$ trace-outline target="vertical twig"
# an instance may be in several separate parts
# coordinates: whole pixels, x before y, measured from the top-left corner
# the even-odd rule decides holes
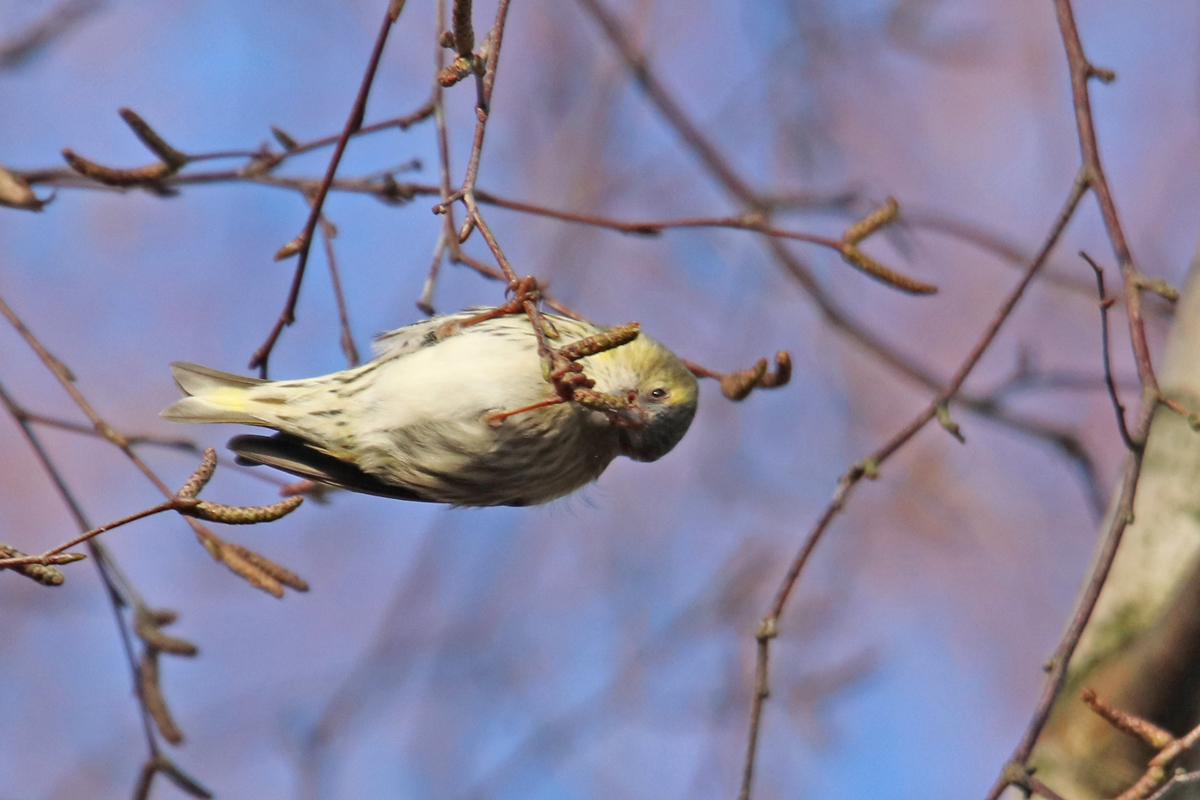
[[[320,219],[319,228],[322,237],[323,247],[330,273],[331,281],[338,313],[340,334],[339,343],[350,367],[356,367],[360,362],[360,357],[356,347],[350,325],[348,309],[340,278],[340,273],[333,244],[338,230],[323,214]]]
[[[1125,445],[1128,450],[1140,450],[1142,446],[1133,440],[1126,423],[1125,408],[1120,399],[1111,367],[1111,358],[1109,340],[1108,311],[1117,300],[1107,296],[1103,269],[1085,252],[1080,251],[1080,256],[1088,263],[1095,273],[1099,298],[1099,307],[1101,315],[1101,331],[1102,353],[1105,383],[1110,398],[1113,405],[1119,432]]]
[[[1087,60],[1075,22],[1070,0],[1054,0],[1058,23],[1070,72],[1073,103],[1082,161],[1081,170],[1086,187],[1094,193],[1100,206],[1105,227],[1123,276],[1131,342],[1143,393],[1143,401],[1136,425],[1128,439],[1135,443],[1145,441],[1158,403],[1161,397],[1149,352],[1141,309],[1141,292],[1144,279],[1136,269],[1122,229],[1100,159],[1090,103],[1088,81],[1094,77],[1108,83],[1115,77],[1111,72],[1096,67]],[[1124,531],[1131,520],[1143,455],[1140,447],[1129,450],[1122,476],[1120,497],[1102,536],[1103,543],[1071,621],[1056,648],[1049,673],[1030,721],[1013,753],[987,795],[988,800],[997,800],[1008,786],[1020,783],[1028,773],[1028,760],[1066,681],[1069,664],[1106,581]]]
[[[483,220],[476,201],[475,189],[485,136],[503,36],[510,0],[499,0],[495,20],[487,39],[488,50],[485,70],[481,80],[478,104],[476,110],[477,121],[468,165],[461,190],[461,196],[467,211],[467,219],[464,223],[464,229],[459,235],[459,242],[464,241],[471,227],[478,227],[511,287],[515,287],[518,279],[497,241]],[[539,330],[538,323],[534,320],[535,331]]]
[[[1114,201],[1100,157],[1090,99],[1088,83],[1093,77],[1107,84],[1115,79],[1115,74],[1092,64],[1086,57],[1076,25],[1070,0],[1054,0],[1061,35],[1069,66],[1073,103],[1080,148],[1088,185],[1099,204],[1106,231],[1125,282],[1125,294],[1131,341],[1140,381],[1147,392],[1157,396],[1158,387],[1147,342],[1141,308],[1142,276],[1136,267],[1119,219]]]
[[[445,63],[444,49],[437,40],[445,29],[445,0],[436,0],[435,68],[432,99],[436,130],[438,153],[440,201],[442,208],[441,230],[433,254],[429,271],[416,304],[421,311],[429,315],[434,315],[433,297],[442,263],[447,252],[457,254],[459,249],[451,197],[451,174],[448,131],[445,112],[443,87],[437,77],[441,73]]]

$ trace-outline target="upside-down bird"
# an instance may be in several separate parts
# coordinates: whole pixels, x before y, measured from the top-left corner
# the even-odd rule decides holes
[[[580,393],[554,380],[529,317],[522,314],[490,315],[473,310],[425,320],[379,336],[375,343],[376,359],[364,365],[309,380],[264,381],[182,362],[171,364],[176,382],[186,396],[162,411],[164,419],[187,423],[238,423],[276,429],[274,436],[239,435],[228,443],[243,464],[265,464],[325,485],[383,496],[464,506],[522,506],[549,502],[596,480],[617,455],[649,463],[667,454],[685,435],[696,411],[698,395],[697,379],[672,351],[633,328],[633,339],[571,360]],[[543,314],[553,347],[592,342],[612,330],[561,316]]]

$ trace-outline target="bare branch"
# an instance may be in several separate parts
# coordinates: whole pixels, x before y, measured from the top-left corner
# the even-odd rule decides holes
[[[254,352],[248,367],[259,370],[262,377],[266,377],[270,355],[283,329],[294,322],[296,305],[298,301],[313,237],[327,196],[346,146],[353,133],[361,128],[367,101],[380,59],[391,28],[402,7],[402,3],[397,8],[389,7],[376,38],[361,84],[344,128],[336,144],[320,187],[315,194],[310,213],[300,236],[297,252],[298,260],[284,308],[264,343]]]
[[[1107,297],[1106,293],[1103,269],[1082,250],[1079,255],[1092,267],[1096,277],[1101,315],[1101,336],[1105,383],[1115,411],[1119,431],[1127,449],[1136,450],[1144,447],[1144,443],[1135,442],[1128,429],[1125,417],[1125,407],[1121,402],[1112,372],[1109,341],[1108,312],[1112,305],[1116,302],[1114,298]]]

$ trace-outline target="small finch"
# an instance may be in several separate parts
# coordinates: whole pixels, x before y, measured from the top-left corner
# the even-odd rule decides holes
[[[478,310],[429,319],[379,336],[374,345],[377,357],[366,365],[305,380],[267,381],[238,376],[187,363],[171,364],[176,382],[186,396],[161,412],[164,419],[188,423],[240,423],[276,429],[275,436],[241,435],[228,442],[242,464],[265,464],[326,485],[377,495],[463,506],[522,506],[549,502],[596,480],[618,454],[646,463],[663,457],[684,437],[696,411],[698,391],[696,378],[676,355],[653,339],[626,328],[633,340],[585,356],[567,348],[589,381],[565,403],[546,373],[531,320],[517,313],[480,320]],[[585,340],[592,343],[615,331],[560,316],[542,316],[559,335],[548,341],[555,349]]]

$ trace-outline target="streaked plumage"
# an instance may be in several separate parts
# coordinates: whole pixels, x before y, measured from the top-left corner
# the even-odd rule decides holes
[[[617,455],[652,462],[669,452],[687,431],[695,411],[698,392],[695,378],[672,352],[647,336],[579,361],[599,391],[632,399],[635,423],[618,424],[607,414],[567,402],[516,414],[489,425],[484,415],[519,408],[555,396],[544,376],[532,325],[524,315],[503,316],[454,329],[477,310],[426,320],[380,336],[375,343],[376,359],[362,366],[321,377],[292,381],[260,381],[181,362],[171,365],[184,397],[162,412],[163,417],[176,422],[232,422],[276,429],[277,436],[237,436],[229,444],[243,462],[268,465],[327,484],[374,494],[463,506],[530,505],[561,497],[596,479]],[[551,344],[558,346],[597,334],[604,329],[566,318],[546,315],[561,336]]]

